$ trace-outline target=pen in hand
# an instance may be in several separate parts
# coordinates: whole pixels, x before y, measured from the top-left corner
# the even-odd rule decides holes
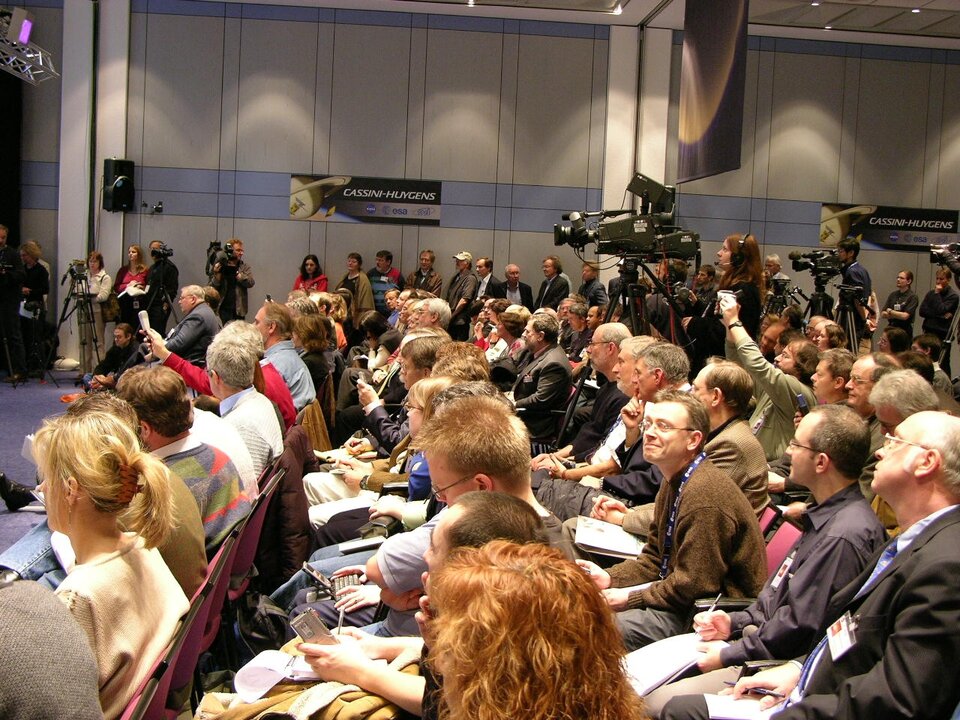
[[[344,618],[345,610],[344,606],[340,608],[338,623],[337,628],[337,636],[339,637],[341,634]]]
[[[779,699],[784,699],[784,694],[769,689],[758,687],[746,689],[746,692],[757,695],[773,697]],[[724,681],[725,685],[732,687],[736,685],[736,681]]]
[[[711,605],[706,612],[709,613],[715,610],[718,603],[722,596],[722,592],[717,594],[717,596]],[[695,633],[699,638],[700,634],[699,629],[695,629]]]

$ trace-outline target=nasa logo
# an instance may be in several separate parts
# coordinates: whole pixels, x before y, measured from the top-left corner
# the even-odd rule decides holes
[[[373,204],[368,204],[365,209],[368,214],[375,214],[376,212],[376,206]]]

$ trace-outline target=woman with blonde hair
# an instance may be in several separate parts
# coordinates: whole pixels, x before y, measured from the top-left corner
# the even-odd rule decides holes
[[[144,293],[147,271],[142,248],[135,244],[127,248],[128,264],[118,270],[114,286],[120,306],[120,322],[124,322],[136,327],[140,326],[137,316],[140,303],[140,298]]]
[[[161,461],[140,449],[139,440],[128,423],[101,409],[49,418],[35,436],[33,450],[44,492],[50,530],[66,535],[76,560],[56,592],[88,637],[98,663],[100,701],[106,718],[117,718],[174,635],[180,618],[190,607],[186,597],[156,548],[172,530],[173,518],[168,471]]]
[[[624,647],[611,612],[582,569],[565,558],[559,550],[538,544],[519,545],[497,540],[478,548],[455,549],[440,570],[431,573],[428,580],[430,618],[425,626],[431,666],[442,675],[443,718],[451,720],[531,720],[569,718],[588,720],[633,720],[645,717],[642,702],[630,685],[621,663]]]

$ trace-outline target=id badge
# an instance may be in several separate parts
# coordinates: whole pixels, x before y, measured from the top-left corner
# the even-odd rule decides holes
[[[840,658],[856,644],[856,637],[855,633],[857,624],[857,620],[850,615],[849,610],[827,629],[828,643],[832,659],[835,662]]]
[[[784,560],[771,582],[771,587],[776,590],[780,585],[785,577],[787,577],[789,569],[791,566],[794,559],[792,553]]]

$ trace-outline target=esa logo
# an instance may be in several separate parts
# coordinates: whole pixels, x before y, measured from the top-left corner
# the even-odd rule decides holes
[[[375,205],[371,203],[366,206],[365,209],[368,214],[375,214],[377,209]]]

